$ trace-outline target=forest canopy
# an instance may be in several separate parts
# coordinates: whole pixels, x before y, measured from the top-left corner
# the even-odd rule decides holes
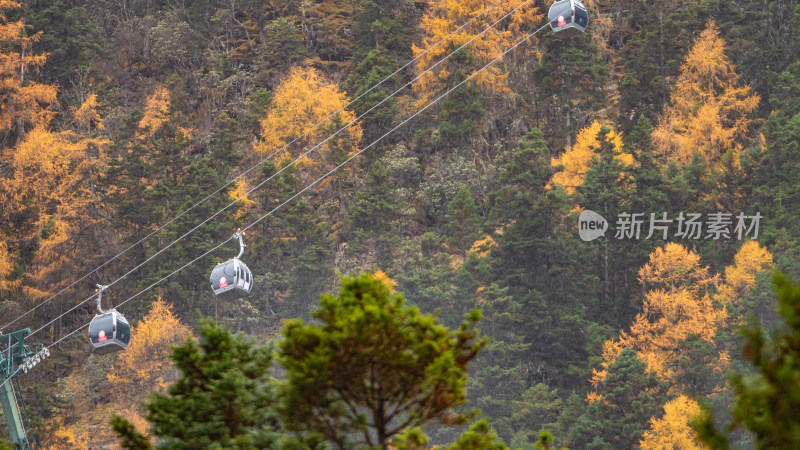
[[[9,382],[23,406],[28,439],[39,447],[66,448],[118,445],[110,419],[132,445],[213,445],[169,433],[185,414],[168,400],[176,394],[207,402],[190,383],[193,360],[241,391],[262,429],[221,410],[209,420],[221,446],[379,446],[398,448],[626,448],[727,446],[747,448],[769,443],[745,418],[756,374],[792,324],[771,283],[774,271],[800,281],[800,177],[800,7],[796,0],[674,0],[659,2],[585,0],[591,20],[584,34],[553,33],[546,21],[550,2],[514,0],[358,0],[261,1],[61,0],[48,2],[0,0],[0,205],[0,332],[30,329],[26,344],[53,354]],[[124,353],[92,354],[86,327],[96,314],[96,286],[106,286],[101,307],[125,315],[134,335]],[[249,269],[250,295],[218,299],[208,283],[213,267],[238,255],[237,231],[244,231],[242,261]],[[227,345],[256,370],[236,379],[220,349]],[[697,415],[717,420],[696,431],[690,424]],[[741,335],[740,328],[754,324],[764,333]],[[783,383],[768,373],[760,383]]]

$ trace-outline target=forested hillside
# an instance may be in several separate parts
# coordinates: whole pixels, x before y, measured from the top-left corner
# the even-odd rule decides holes
[[[0,324],[3,334],[30,327],[30,343],[54,344],[51,357],[14,381],[20,386],[31,439],[44,448],[118,446],[108,420],[119,414],[143,432],[148,428],[143,405],[151,392],[164,393],[180,376],[169,356],[171,347],[201,333],[207,318],[258,343],[281,342],[280,329],[297,317],[308,322],[322,295],[339,291],[343,277],[377,271],[410,303],[454,330],[472,309],[483,313],[477,326],[488,340],[469,364],[465,412],[475,407],[510,448],[531,448],[547,428],[557,444],[572,448],[702,448],[687,423],[705,401],[722,420],[734,399],[728,376],[755,370],[742,356],[741,325],[755,320],[765,330],[782,326],[771,281],[774,269],[800,281],[800,15],[798,0],[586,0],[591,20],[585,33],[564,37],[546,27],[549,1],[519,0],[0,0]],[[93,355],[83,327],[94,317],[97,285],[112,285],[103,295],[104,307],[118,306],[133,327],[133,339],[125,353]],[[245,228],[243,260],[253,272],[254,289],[247,298],[218,302],[209,286],[210,269],[240,251],[231,234]],[[431,445],[454,442],[464,427],[430,426]],[[753,436],[737,431],[731,445],[751,447]],[[606,221],[608,229],[594,240],[585,235]],[[274,362],[278,379],[287,370]]]

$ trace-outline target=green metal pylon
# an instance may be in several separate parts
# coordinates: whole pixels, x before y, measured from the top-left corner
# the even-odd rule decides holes
[[[31,450],[30,444],[25,431],[20,413],[13,390],[13,379],[9,378],[0,379],[0,381],[4,385],[0,389],[0,401],[9,431],[10,442],[17,445],[19,449],[26,450]]]
[[[20,450],[30,450],[31,446],[26,434],[19,407],[13,388],[13,377],[17,374],[18,370],[34,352],[24,344],[24,337],[31,333],[28,328],[0,336],[0,385],[0,401],[9,431],[11,443],[16,444]]]

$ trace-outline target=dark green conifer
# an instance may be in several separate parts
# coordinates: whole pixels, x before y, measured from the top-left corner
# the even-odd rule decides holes
[[[713,416],[708,407],[704,407],[704,415],[694,423],[700,439],[713,448],[720,449],[729,449],[729,433],[739,426],[743,426],[755,435],[755,446],[760,449],[791,449],[800,447],[800,420],[796,412],[800,409],[800,392],[796,389],[800,375],[800,286],[791,283],[781,273],[774,275],[774,284],[778,295],[779,311],[785,322],[784,331],[770,339],[759,325],[753,324],[743,329],[746,341],[742,355],[755,366],[757,372],[751,375],[739,373],[733,375],[731,382],[737,400],[731,411],[732,421],[724,430],[717,429],[714,423]]]
[[[406,306],[402,295],[393,293],[387,283],[366,274],[356,278],[344,278],[338,297],[324,295],[312,315],[317,322],[287,321],[283,331],[284,339],[280,345],[280,360],[287,371],[282,391],[282,413],[288,427],[302,435],[319,434],[336,446],[345,448],[368,445],[385,448],[392,437],[401,431],[435,421],[446,423],[462,423],[467,416],[452,410],[465,401],[466,367],[485,343],[475,326],[480,317],[479,312],[473,311],[458,329],[450,330],[431,315],[420,313],[416,307]]]
[[[461,252],[469,248],[474,241],[479,237],[481,219],[478,206],[469,190],[464,186],[462,186],[447,206],[446,223],[446,227],[451,251],[457,252]]]
[[[271,361],[271,347],[257,345],[242,335],[236,335],[211,320],[202,323],[200,343],[190,339],[173,350],[172,358],[182,377],[169,387],[166,394],[155,393],[146,404],[146,418],[152,425],[150,433],[159,438],[158,447],[176,449],[221,448],[271,448],[277,445],[279,424],[273,408],[275,397],[270,369]],[[114,421],[115,432],[132,448],[144,448],[142,438],[137,436],[124,419],[117,417]]]
[[[640,440],[649,423],[650,418],[659,414],[666,399],[666,387],[653,372],[647,372],[646,366],[632,349],[624,349],[617,359],[609,367],[607,377],[597,391],[601,398],[589,404],[584,412],[569,430],[568,435],[569,439],[567,445],[571,448],[594,449],[608,448],[621,449],[637,449]]]

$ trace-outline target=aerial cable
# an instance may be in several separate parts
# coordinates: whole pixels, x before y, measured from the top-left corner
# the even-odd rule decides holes
[[[432,45],[391,74],[383,79],[331,114],[317,123],[297,137],[237,176],[201,200],[160,226],[156,229],[122,251],[62,289],[11,321],[0,327],[0,331],[4,330],[26,316],[98,271],[148,239],[186,214],[202,204],[257,168],[277,154],[304,137],[372,91],[414,63],[426,54],[457,33],[498,4],[501,0],[495,0],[495,2],[488,6],[449,34]]]
[[[415,82],[424,75],[445,61],[491,29],[532,0],[526,0],[478,34],[473,37],[441,59],[407,83],[354,119],[340,128],[322,141],[258,184],[209,217],[204,220],[169,244],[158,251],[108,285],[109,287],[114,285],[148,263],[155,258],[236,204],[241,200],[273,179],[305,157],[320,147],[385,102],[396,95],[401,91]],[[36,330],[32,335],[45,328],[64,316],[75,310],[95,296],[90,296]],[[427,108],[427,106],[422,110],[418,111],[417,114]]]
[[[18,367],[15,371],[10,374],[1,384],[0,382],[0,388],[1,388],[22,370],[22,367]],[[13,348],[17,345],[15,344],[14,343],[14,347],[10,347]],[[81,329],[83,328],[82,326]]]
[[[323,175],[265,214],[260,217],[242,230],[243,232],[249,229],[271,215],[280,208],[290,202],[313,186],[325,179],[337,171],[357,156],[364,152],[407,123],[434,104],[490,66],[499,60],[508,53],[532,37],[540,31],[550,25],[548,23],[531,33],[498,56],[447,91],[404,120],[399,124],[387,132],[365,147],[353,154],[340,164]]]
[[[413,119],[434,104],[493,64],[544,29],[549,26],[549,22],[528,35],[506,50],[501,54],[435,99],[365,147],[349,157],[343,162],[296,193],[291,197],[257,219],[240,231],[244,232],[251,228],[312,187],[333,174],[357,156],[364,152]],[[117,308],[122,306],[170,278],[174,275],[210,254],[235,237],[235,236],[226,240],[189,262],[120,303]],[[53,347],[74,334],[89,326],[87,323],[59,339],[45,348],[49,349]],[[42,329],[34,331],[31,336]]]
[[[174,271],[141,290],[118,305],[114,309],[118,308],[160,284],[186,268],[192,265],[220,248],[233,238],[233,237],[221,242],[217,245]],[[70,336],[82,330],[90,325],[90,322],[69,333],[46,347],[48,350]],[[31,333],[29,336],[32,336],[40,331],[49,325],[49,323]]]

